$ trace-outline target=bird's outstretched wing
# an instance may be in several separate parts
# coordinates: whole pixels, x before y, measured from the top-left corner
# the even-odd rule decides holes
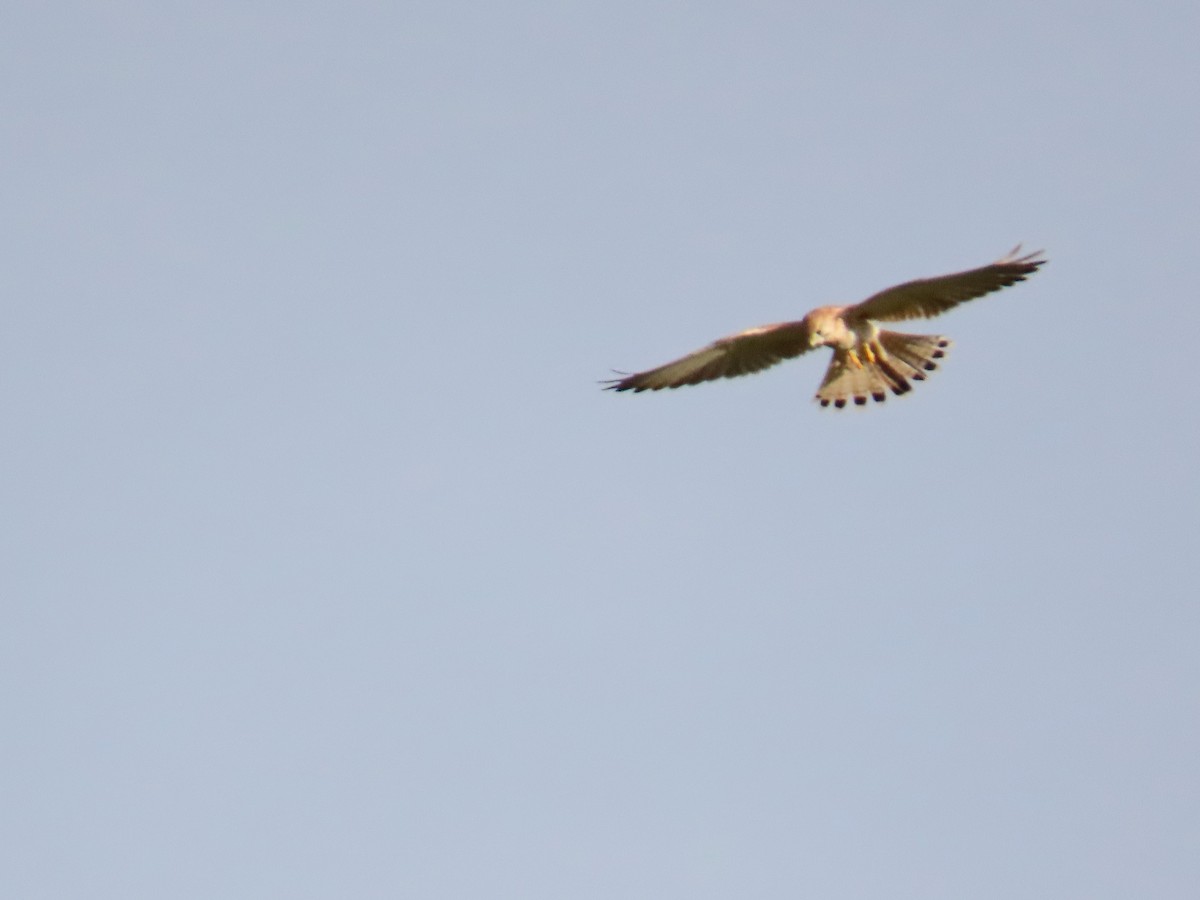
[[[896,321],[939,315],[960,304],[1022,281],[1045,262],[1040,251],[1021,256],[1019,246],[996,263],[976,269],[938,277],[915,280],[883,290],[858,304],[846,308],[844,316],[848,322],[860,322],[865,320]]]
[[[637,392],[697,384],[706,381],[758,372],[782,361],[799,355],[810,349],[808,328],[803,320],[757,327],[720,339],[701,349],[661,367],[606,382],[608,390]]]

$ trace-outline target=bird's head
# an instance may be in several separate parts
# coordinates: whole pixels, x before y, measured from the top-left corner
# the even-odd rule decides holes
[[[827,345],[835,338],[838,323],[834,307],[822,307],[809,312],[804,318],[807,330],[809,348],[814,348]]]

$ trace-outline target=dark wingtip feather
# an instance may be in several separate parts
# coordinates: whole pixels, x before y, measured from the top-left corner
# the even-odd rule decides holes
[[[613,373],[623,377],[602,380],[596,383],[604,385],[604,390],[625,391],[631,389],[632,385],[628,383],[632,377],[631,373],[613,369]]]

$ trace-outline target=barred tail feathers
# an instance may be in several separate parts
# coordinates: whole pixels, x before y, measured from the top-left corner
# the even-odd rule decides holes
[[[882,330],[877,335],[878,348],[872,362],[861,350],[856,356],[861,365],[856,365],[848,351],[836,350],[816,397],[822,407],[842,408],[851,403],[861,406],[869,401],[884,402],[889,391],[897,396],[912,390],[911,382],[924,380],[927,372],[934,371],[950,345],[949,339],[935,335],[914,335]]]
[[[916,335],[880,330],[877,340],[887,355],[893,362],[903,365],[908,371],[909,377],[915,380],[924,380],[925,373],[938,369],[938,361],[944,357],[952,342],[948,338],[938,335]]]

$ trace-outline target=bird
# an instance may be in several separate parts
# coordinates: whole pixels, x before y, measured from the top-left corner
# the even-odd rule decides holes
[[[601,382],[609,391],[642,393],[755,373],[820,347],[831,347],[832,359],[814,398],[823,407],[865,406],[870,399],[881,404],[890,394],[903,395],[936,368],[952,343],[946,336],[903,333],[881,329],[877,323],[934,317],[966,302],[1025,280],[1047,261],[1042,251],[1021,255],[1021,245],[990,265],[942,276],[912,280],[881,291],[854,305],[824,306],[811,310],[801,320],[754,327],[722,338],[679,359],[659,367]]]

